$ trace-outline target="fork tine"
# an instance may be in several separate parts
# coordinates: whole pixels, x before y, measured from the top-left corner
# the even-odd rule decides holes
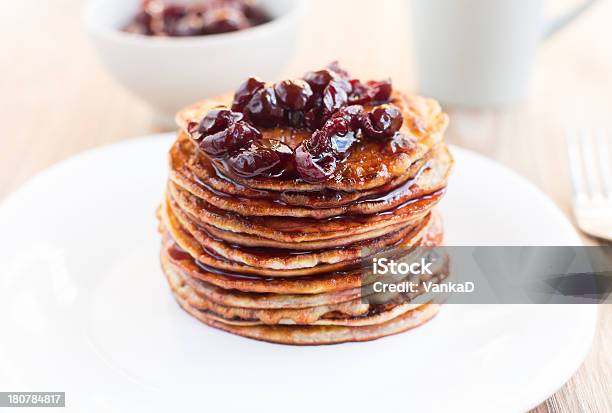
[[[570,173],[573,184],[575,195],[578,198],[582,198],[586,197],[583,176],[582,159],[580,155],[576,132],[573,130],[568,130],[565,135],[569,161],[569,165]]]
[[[612,171],[610,157],[610,150],[609,139],[605,135],[604,131],[600,130],[597,135],[596,140],[596,149],[599,155],[600,177],[603,193],[608,197],[612,197],[612,189],[610,180],[612,175]]]
[[[584,165],[586,183],[588,192],[591,197],[597,197],[602,196],[599,186],[599,178],[598,180],[599,173],[595,153],[596,149],[593,143],[593,136],[590,132],[582,131],[579,141],[582,151],[582,157]]]

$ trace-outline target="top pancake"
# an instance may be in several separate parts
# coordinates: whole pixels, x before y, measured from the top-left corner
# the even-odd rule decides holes
[[[442,112],[438,103],[434,100],[416,96],[410,96],[394,91],[391,102],[401,110],[405,121],[399,131],[414,143],[405,152],[395,153],[389,149],[389,142],[384,140],[360,139],[349,151],[348,157],[339,164],[334,174],[325,181],[318,183],[309,183],[300,179],[256,178],[243,179],[231,173],[220,164],[215,165],[233,181],[251,188],[276,191],[322,191],[326,189],[345,191],[363,191],[383,186],[404,175],[414,163],[426,156],[437,143],[441,142],[448,123],[448,116]],[[199,122],[208,111],[218,106],[231,106],[232,96],[226,96],[215,99],[209,99],[187,107],[178,113],[176,118],[178,125],[185,131],[189,122]],[[310,131],[282,127],[270,129],[260,129],[265,139],[276,139],[282,141],[293,148],[297,147],[302,140],[310,136]],[[366,112],[373,107],[365,106]]]
[[[411,200],[419,198],[443,189],[453,165],[453,159],[445,144],[441,143],[432,149],[431,159],[418,170],[415,175],[409,176],[413,173],[408,171],[408,179],[396,188],[390,189],[379,196],[375,194],[369,195],[350,203],[341,202],[337,205],[322,208],[313,207],[309,202],[302,205],[290,205],[276,199],[272,196],[263,196],[255,198],[243,197],[232,195],[210,188],[202,182],[185,162],[189,163],[198,162],[194,160],[188,161],[180,155],[180,151],[175,144],[170,153],[171,170],[170,175],[171,182],[217,208],[245,216],[272,216],[312,218],[322,219],[347,214],[372,214],[393,209]]]
[[[194,143],[185,132],[179,132],[178,138],[169,151],[171,175],[180,174],[186,179],[206,188],[215,193],[256,200],[268,200],[291,206],[302,206],[307,205],[313,208],[328,208],[351,203],[363,198],[387,193],[393,189],[416,177],[437,152],[435,147],[422,158],[415,162],[401,175],[382,186],[368,190],[347,192],[327,189],[320,191],[299,192],[295,191],[277,191],[254,189],[234,181],[224,176],[208,157],[200,153]],[[179,176],[174,178],[180,180]],[[441,143],[438,147],[444,146]]]

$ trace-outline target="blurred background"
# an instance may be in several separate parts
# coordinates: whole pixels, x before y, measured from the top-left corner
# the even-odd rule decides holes
[[[465,18],[489,18],[481,0],[431,0],[428,6],[423,6],[424,0],[384,0],[375,2],[366,0],[305,0],[305,14],[291,24],[298,38],[286,48],[263,40],[246,50],[238,47],[230,53],[235,62],[245,52],[245,59],[278,73],[275,79],[299,77],[308,70],[321,67],[336,59],[358,78],[383,79],[391,76],[395,88],[418,93],[428,83],[438,85],[458,74],[449,68],[426,81],[421,72],[429,52],[451,54],[457,51],[456,42],[492,48],[532,47],[533,56],[522,56],[528,67],[525,81],[516,84],[496,82],[511,90],[528,84],[526,95],[500,103],[466,102],[437,91],[451,120],[446,140],[494,158],[528,179],[554,200],[571,220],[572,191],[568,173],[564,134],[568,128],[609,129],[612,110],[612,3],[608,0],[597,0],[582,14],[538,45],[523,36],[538,25],[537,15],[510,13],[505,30],[509,33],[498,44],[479,44],[493,38],[480,34],[465,20],[465,38],[444,40],[444,36],[452,36],[447,20],[454,15],[441,15],[440,10],[453,10]],[[40,170],[60,160],[87,149],[133,137],[169,130],[147,103],[133,95],[114,79],[84,28],[82,15],[85,0],[2,0],[0,6],[3,23],[0,28],[0,200]],[[606,362],[602,361],[606,353],[601,331],[598,345],[576,377],[538,411],[587,411],[593,397],[606,397],[605,383],[612,383]],[[544,19],[560,16],[582,4],[582,0],[546,0],[542,3]],[[465,72],[486,66],[494,57],[474,54],[473,48],[455,55]],[[166,63],[173,67],[190,67],[189,58]],[[517,5],[526,1],[494,0]],[[143,71],[143,76],[154,74],[155,67]],[[123,63],[137,65],[141,62],[123,59]],[[216,52],[205,59],[222,59]],[[585,237],[587,244],[601,241]],[[271,60],[256,59],[251,53]]]
[[[0,198],[4,197],[35,172],[59,160],[88,148],[160,130],[147,105],[120,86],[109,74],[84,31],[82,17],[83,1],[77,0],[22,0],[0,2],[4,24],[0,27],[1,60],[0,95],[2,135],[0,139]],[[605,127],[609,122],[612,110],[612,6],[608,0],[603,0],[596,3],[580,17],[541,44],[533,67],[528,97],[521,102],[503,107],[469,109],[445,105],[452,119],[448,135],[449,141],[495,157],[542,188],[567,212],[569,196],[562,140],[564,131],[568,127],[594,128]],[[392,77],[395,87],[410,91],[418,91],[411,3],[405,0],[385,0],[375,3],[363,0],[307,0],[307,11],[301,26],[299,40],[292,46],[283,69],[279,68],[279,77],[299,77],[307,70],[322,66],[336,59],[358,77],[378,79]],[[544,2],[544,15],[556,16],[576,6],[581,0],[549,0]],[[435,18],[430,25],[439,25]]]

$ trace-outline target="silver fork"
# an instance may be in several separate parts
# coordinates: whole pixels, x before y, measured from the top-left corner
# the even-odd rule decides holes
[[[601,238],[612,240],[612,172],[610,152],[610,138],[602,131],[594,133],[587,131],[576,131],[572,130],[566,132],[566,139],[571,176],[574,188],[574,212],[578,226],[586,233]]]

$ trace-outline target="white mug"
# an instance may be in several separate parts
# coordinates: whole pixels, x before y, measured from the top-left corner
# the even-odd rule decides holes
[[[527,95],[530,72],[534,62],[537,47],[540,41],[564,26],[593,4],[597,0],[587,0],[567,14],[551,21],[545,20],[543,16],[543,0],[413,0],[413,24],[415,36],[416,61],[419,89],[422,94],[434,97],[447,104],[471,106],[496,106],[514,103],[521,100]]]

